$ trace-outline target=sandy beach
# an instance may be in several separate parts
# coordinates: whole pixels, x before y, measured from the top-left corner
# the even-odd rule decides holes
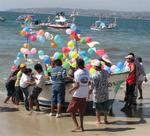
[[[100,135],[107,136],[111,135],[120,136],[120,135],[127,136],[139,136],[143,135],[148,136],[150,132],[150,94],[149,90],[150,84],[148,84],[150,83],[144,84],[143,90],[144,98],[143,100],[137,100],[138,105],[131,111],[126,113],[121,112],[120,110],[123,105],[122,101],[124,97],[124,88],[121,89],[118,93],[116,97],[116,99],[113,105],[113,109],[111,115],[108,119],[109,123],[110,124],[101,124],[100,127],[96,127],[95,122],[95,116],[91,115],[86,115],[85,118],[84,122],[85,130],[84,132],[78,132],[74,133],[70,131],[73,129],[73,123],[68,113],[63,113],[64,117],[60,118],[53,117],[49,117],[48,114],[50,110],[49,108],[41,107],[42,112],[33,112],[31,116],[25,110],[23,106],[24,105],[20,105],[19,110],[16,109],[13,104],[9,103],[10,104],[3,104],[4,96],[4,94],[1,94],[0,101],[0,131],[1,135],[9,136],[13,135],[18,136],[70,136],[70,135],[74,136],[78,135],[83,136],[92,136],[90,135],[96,136]],[[3,89],[4,88],[2,84],[1,85],[1,89]]]

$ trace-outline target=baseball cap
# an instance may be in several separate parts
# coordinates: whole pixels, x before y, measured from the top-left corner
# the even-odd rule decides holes
[[[24,68],[25,66],[25,64],[20,64],[20,68]]]
[[[131,58],[130,59],[134,58],[134,56],[132,55],[128,55],[124,58],[127,59]]]

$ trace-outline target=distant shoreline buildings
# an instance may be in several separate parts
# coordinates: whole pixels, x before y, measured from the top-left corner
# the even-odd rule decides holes
[[[79,14],[79,16],[84,16],[99,17],[99,16],[104,17],[112,18],[116,17],[117,18],[134,19],[139,19],[150,20],[150,12],[135,12],[119,11],[104,10],[94,9],[76,9]],[[72,13],[73,9],[65,8],[27,8],[25,9],[20,8],[16,9],[11,9],[6,11],[13,12],[30,13],[35,13],[39,14],[37,13],[44,14],[56,14],[58,12],[64,11],[66,15],[70,15]]]

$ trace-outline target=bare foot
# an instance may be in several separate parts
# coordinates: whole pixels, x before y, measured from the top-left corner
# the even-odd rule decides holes
[[[101,122],[97,121],[96,123],[96,127],[100,127]]]
[[[84,130],[83,128],[82,129],[80,127],[78,127],[72,130],[71,130],[71,132],[83,132]],[[83,129],[83,130],[82,129]]]

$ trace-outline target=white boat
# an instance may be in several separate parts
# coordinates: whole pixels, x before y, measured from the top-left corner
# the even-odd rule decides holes
[[[0,16],[0,20],[1,22],[5,22],[6,19],[4,17]]]
[[[76,11],[71,14],[69,19],[66,18],[64,12],[58,12],[54,18],[54,19],[51,20],[51,18],[49,15],[48,20],[46,23],[41,23],[41,25],[40,23],[41,27],[46,27],[54,29],[66,29],[70,28],[71,24],[75,21],[75,16],[77,15],[76,12]]]
[[[95,31],[99,31],[107,29],[112,29],[116,28],[117,24],[116,19],[116,17],[113,22],[105,22],[100,19],[97,21],[95,21],[95,25],[94,23],[90,28],[90,29]]]
[[[124,73],[112,74],[111,75],[109,78],[109,84],[108,84],[110,92],[111,93],[113,94],[113,92],[115,89],[115,87],[118,82],[122,82],[125,81],[129,73],[130,72],[122,72]],[[51,93],[51,81],[47,81],[45,87],[41,93],[39,97],[39,102],[41,105],[48,106],[50,105]],[[66,88],[65,95],[66,93],[65,98],[65,102],[67,103],[71,100],[72,96],[73,95],[70,95],[68,90],[73,86],[73,82],[67,81],[66,82]]]

